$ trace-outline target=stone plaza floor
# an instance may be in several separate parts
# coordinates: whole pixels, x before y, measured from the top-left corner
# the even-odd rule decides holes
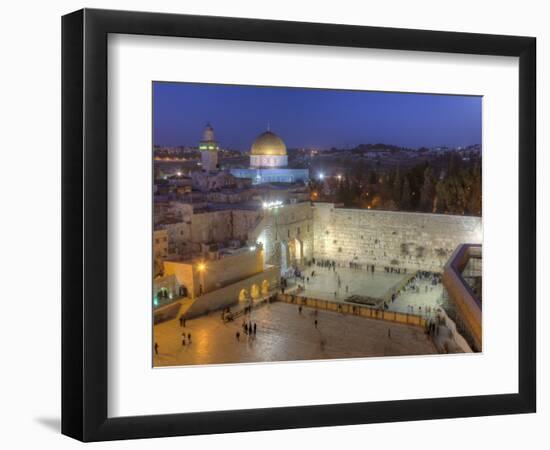
[[[420,315],[425,315],[427,308],[434,310],[441,305],[441,299],[443,291],[443,286],[440,284],[433,286],[427,281],[418,281],[419,292],[407,291],[402,292],[395,300],[388,305],[389,310],[406,313],[412,313]]]
[[[384,356],[437,354],[436,347],[420,327],[406,325],[326,311],[303,308],[301,315],[297,306],[280,302],[276,302],[256,307],[249,316],[242,316],[233,322],[223,323],[219,312],[186,321],[185,329],[181,327],[177,319],[154,325],[154,338],[158,345],[159,354],[154,356],[154,366],[161,366],[286,361]],[[243,319],[257,324],[256,337],[249,337],[242,332]],[[182,333],[191,334],[191,344],[182,345]],[[240,340],[236,338],[236,332],[240,332]],[[313,323],[317,318],[318,326]]]
[[[309,282],[305,282],[303,294],[304,296],[326,300],[332,300],[343,301],[348,297],[352,295],[361,295],[380,298],[393,287],[409,276],[408,275],[382,272],[376,272],[372,273],[365,270],[361,270],[337,267],[335,271],[331,269],[313,267],[313,266],[302,271],[303,276],[309,277]],[[317,275],[310,277],[313,269]],[[338,286],[338,276],[340,279],[340,286]]]
[[[346,268],[336,268],[336,270],[314,267],[303,271],[304,276],[309,276],[309,282],[305,282],[305,288],[301,295],[319,299],[344,302],[346,298],[352,295],[360,295],[381,298],[394,287],[411,275],[380,272],[371,272]],[[388,310],[393,311],[424,315],[427,307],[435,309],[441,305],[441,299],[443,288],[441,284],[433,286],[426,280],[420,280],[416,282],[420,292],[404,291],[392,302],[388,304]],[[317,276],[311,277],[311,270],[315,270]],[[338,276],[341,281],[339,288],[338,284]]]

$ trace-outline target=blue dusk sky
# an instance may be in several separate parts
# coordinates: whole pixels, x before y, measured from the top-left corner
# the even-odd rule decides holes
[[[363,143],[384,143],[413,148],[441,146],[455,147],[481,143],[482,117],[482,98],[474,96],[443,95],[271,87],[216,85],[193,83],[153,82],[153,144],[169,146],[197,146],[206,123],[211,123],[222,149],[248,150],[257,135],[266,130],[268,126],[284,140],[288,148],[314,147],[321,148],[348,148]]]

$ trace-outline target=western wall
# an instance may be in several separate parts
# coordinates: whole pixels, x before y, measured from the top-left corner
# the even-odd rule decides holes
[[[482,223],[480,217],[419,213],[365,210],[342,208],[330,203],[315,203],[313,207],[313,253],[315,258],[333,260],[347,265],[350,261],[360,264],[375,264],[379,271],[384,267],[405,268],[411,270],[424,270],[440,272],[456,247],[462,243],[482,243]]]

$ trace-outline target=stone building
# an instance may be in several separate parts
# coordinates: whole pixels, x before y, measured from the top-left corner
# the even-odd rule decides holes
[[[298,266],[313,257],[313,210],[309,202],[284,205],[274,202],[263,204],[262,216],[261,220],[249,234],[249,243],[259,242],[263,247],[266,262],[280,267],[281,273],[285,274],[294,266]]]
[[[199,144],[199,149],[201,153],[201,166],[204,171],[214,171],[219,168],[218,163],[218,155],[219,147],[218,143],[215,138],[214,130],[210,124],[208,123],[204,129],[202,139]]]
[[[251,147],[250,156],[250,168],[236,168],[230,170],[231,174],[239,178],[246,178],[251,179],[253,184],[259,184],[275,182],[287,183],[306,182],[309,180],[309,169],[297,169],[288,167],[288,159],[286,146],[282,139],[277,135],[269,130],[267,130],[256,138]]]
[[[166,230],[160,229],[155,229],[153,235],[153,249],[154,275],[156,276],[162,273],[163,266],[163,262],[168,256],[168,234]]]
[[[264,264],[263,249],[261,245],[236,249],[220,249],[209,253],[207,257],[200,257],[187,260],[164,261],[164,267],[165,275],[163,280],[176,280],[173,289],[177,295],[184,295],[190,300],[186,305],[185,316],[189,318],[230,305],[236,302],[248,303],[253,300],[269,295],[272,290],[277,289],[279,282],[279,272],[277,267]],[[160,291],[156,295],[165,293],[166,286],[158,282],[154,285],[159,287]],[[169,296],[174,294],[169,292]]]

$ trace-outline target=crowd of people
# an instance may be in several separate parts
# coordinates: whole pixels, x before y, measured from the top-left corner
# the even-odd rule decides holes
[[[427,292],[431,290],[442,282],[441,275],[442,274],[425,271],[418,271],[415,276],[410,279],[407,284],[403,289],[406,291],[410,291],[414,292],[419,293],[421,284],[425,285],[424,286],[424,291]]]
[[[430,292],[440,284],[442,283],[441,274],[427,271],[418,271],[415,275],[408,280],[407,283],[391,295],[391,302],[393,302],[403,293],[421,293],[422,291],[426,293]],[[416,306],[408,304],[407,307],[407,312],[413,314],[423,314],[430,315],[432,312],[432,307],[428,305],[423,308],[422,305]],[[384,302],[384,308],[388,310],[388,305]]]
[[[248,335],[251,339],[256,337],[257,329],[257,323],[250,320],[248,321],[247,322],[245,318],[242,323],[242,328],[244,335]],[[239,331],[237,331],[236,334],[236,340],[240,342],[240,337],[241,335]]]

